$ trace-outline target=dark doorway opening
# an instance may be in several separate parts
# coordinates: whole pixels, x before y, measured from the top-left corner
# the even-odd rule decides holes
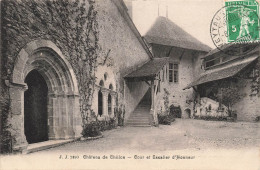
[[[111,96],[109,93],[108,98],[108,114],[111,115],[112,113],[112,102],[111,99],[112,101]]]
[[[101,116],[103,113],[103,107],[102,109],[103,105],[103,96],[101,90],[99,90],[98,95],[98,114]]]
[[[25,84],[26,82],[28,86],[28,90],[24,92],[24,121],[25,135],[28,143],[35,143],[44,141],[48,140],[48,123],[47,102],[48,88],[46,83],[44,79],[40,73],[36,70],[33,70],[27,75],[25,79]]]

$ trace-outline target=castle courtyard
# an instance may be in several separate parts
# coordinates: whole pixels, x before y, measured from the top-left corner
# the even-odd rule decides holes
[[[244,122],[236,122],[210,121],[191,119],[176,119],[170,126],[166,125],[160,125],[159,128],[155,127],[123,127],[103,132],[104,137],[96,140],[82,141],[78,141],[35,153],[30,154],[28,155],[45,154],[74,153],[105,153],[103,152],[111,153],[140,152],[144,153],[147,152],[151,152],[158,153],[166,151],[186,150],[196,150],[219,149],[250,149],[259,148],[260,144],[260,123]]]
[[[188,169],[199,165],[201,169],[210,169],[213,161],[215,169],[242,169],[259,167],[259,156],[260,136],[259,123],[245,122],[237,122],[209,121],[190,119],[178,119],[170,125],[161,125],[158,127],[130,127],[128,126],[102,132],[104,137],[96,140],[82,141],[77,141],[49,149],[24,155],[10,156],[2,157],[0,162],[2,167],[10,167],[20,169],[36,168],[47,169],[55,167],[59,169],[88,169],[121,169],[125,168],[136,169],[171,169]],[[14,158],[16,163],[13,163]],[[52,162],[51,164],[46,162]]]

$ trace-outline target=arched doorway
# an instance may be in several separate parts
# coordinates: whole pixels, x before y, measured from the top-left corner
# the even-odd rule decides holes
[[[27,75],[25,79],[25,83],[27,83],[28,89],[24,94],[24,122],[25,134],[28,144],[33,143],[40,142],[48,140],[48,128],[47,121],[48,123],[47,104],[47,100],[48,88],[46,83],[44,79],[40,73],[36,70],[33,70]]]
[[[187,109],[185,109],[183,117],[184,118],[186,119],[191,118],[191,111],[188,107]]]
[[[27,147],[27,144],[47,140],[67,139],[79,137],[81,136],[82,128],[81,124],[82,122],[80,111],[80,104],[78,86],[76,76],[73,69],[68,61],[57,46],[49,40],[35,40],[25,45],[25,46],[18,54],[13,70],[11,79],[4,81],[9,88],[11,101],[10,104],[13,116],[12,119],[12,127],[16,133],[14,136],[15,140],[13,146],[14,150],[22,150]],[[33,104],[38,102],[44,107],[41,112],[40,120],[32,120],[28,117],[39,104]],[[33,137],[30,130],[34,128],[28,125],[33,124],[38,121],[43,125],[35,125],[39,130],[41,134],[40,137]],[[40,90],[36,93],[29,91],[40,86],[41,85]],[[44,99],[40,99],[36,96],[45,96]],[[29,101],[33,98],[37,101]],[[47,113],[44,112],[46,108]],[[36,100],[42,100],[41,102]]]
[[[108,94],[108,114],[111,115],[112,113],[112,99],[111,94]]]
[[[102,116],[103,112],[103,96],[101,90],[99,90],[98,95],[98,112],[99,116]]]

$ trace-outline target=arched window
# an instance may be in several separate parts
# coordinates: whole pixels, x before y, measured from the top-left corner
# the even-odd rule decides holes
[[[111,83],[109,86],[110,91],[111,90],[113,90],[113,85]]]
[[[104,80],[106,81],[108,77],[108,73],[106,72],[104,75]]]
[[[100,79],[99,86],[104,87],[104,82],[105,81],[101,80]]]
[[[108,114],[111,115],[112,111],[112,106],[111,99],[111,95],[109,93],[108,98]]]
[[[99,90],[98,95],[98,114],[101,116],[103,113],[103,95],[101,91],[102,90]]]

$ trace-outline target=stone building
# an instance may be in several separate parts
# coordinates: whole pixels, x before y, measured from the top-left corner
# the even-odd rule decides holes
[[[93,96],[92,108],[99,118],[113,117],[115,105],[119,107],[124,107],[125,111],[125,118],[128,118],[146,92],[147,87],[146,83],[142,82],[137,83],[125,82],[123,77],[130,72],[147,62],[153,58],[152,54],[149,50],[128,14],[127,9],[124,3],[120,1],[110,2],[112,1],[105,1],[98,4],[97,7],[98,13],[97,18],[99,25],[99,33],[101,56],[97,62],[96,78],[95,90]]]
[[[152,55],[129,16],[125,4],[120,0],[92,1],[26,1],[6,0],[1,2],[1,39],[2,43],[1,52],[1,150],[23,151],[32,144],[52,140],[74,139],[81,136],[82,127],[97,116],[101,118],[114,117],[114,108],[121,107],[125,112],[125,118],[129,116],[144,95],[148,87],[145,82],[131,83],[124,80],[123,76],[152,59]]]
[[[183,118],[187,118],[193,111],[193,106],[194,90],[191,89],[183,91],[184,86],[185,87],[198,77],[201,72],[203,71],[201,67],[201,58],[211,49],[207,45],[203,44],[166,17],[159,16],[153,25],[144,37],[150,49],[154,55],[154,64],[150,64],[148,63],[135,72],[127,76],[129,79],[135,77],[140,79],[139,77],[145,78],[146,82],[149,74],[152,79],[151,85],[152,97],[152,110],[154,110],[154,117],[162,110],[166,109],[164,105],[165,89],[169,92],[168,99],[169,97],[169,106],[172,105],[181,109]]]
[[[249,43],[251,44],[239,45],[233,45],[225,47],[221,50],[217,49],[213,50],[203,57],[203,66],[205,71],[203,71],[199,78],[198,78],[185,88],[193,87],[197,91],[196,100],[195,112],[194,116],[201,117],[222,118],[226,119],[230,117],[242,121],[252,121],[259,120],[260,113],[259,110],[259,90],[260,86],[259,73],[260,68],[259,55],[259,46],[256,44]]]

